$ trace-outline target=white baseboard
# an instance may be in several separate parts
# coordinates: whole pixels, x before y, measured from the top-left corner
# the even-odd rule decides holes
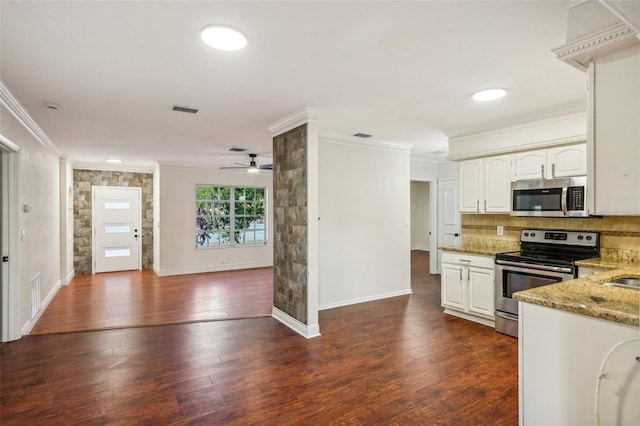
[[[158,265],[154,263],[152,268],[153,270],[156,274],[156,275],[160,276],[160,271]]]
[[[272,315],[274,318],[302,336],[306,338],[312,338],[320,336],[319,324],[306,325],[275,307],[272,307]]]
[[[411,248],[411,250],[417,250],[426,251],[430,251],[430,247],[429,246],[417,245],[413,245]]]
[[[68,276],[63,279],[62,280],[61,285],[64,286],[68,286],[72,280],[75,276],[75,272],[73,269],[68,275]]]
[[[154,265],[154,270],[158,276],[162,277],[167,276],[204,273],[246,269],[266,267],[273,267],[273,262],[256,262],[254,263],[230,264],[208,266],[204,267],[169,269],[161,270]]]
[[[347,300],[338,301],[325,304],[319,306],[319,310],[325,310],[345,306],[379,300],[394,297],[408,295],[412,294],[412,291],[409,287],[409,289],[379,294],[358,298]]]
[[[41,303],[40,309],[38,313],[34,318],[29,321],[22,327],[21,332],[22,336],[29,334],[37,322],[61,287],[61,280],[58,280],[54,286],[49,293]]]

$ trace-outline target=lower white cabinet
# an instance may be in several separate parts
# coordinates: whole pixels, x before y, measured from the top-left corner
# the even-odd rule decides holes
[[[579,426],[614,425],[639,425],[640,415],[640,368],[636,359],[640,334],[637,326],[626,325],[537,305],[519,302],[519,399],[520,425],[556,425]]]
[[[441,303],[445,313],[494,327],[494,279],[495,275],[494,268],[494,258],[489,256],[474,255],[452,252],[443,252],[441,270]]]

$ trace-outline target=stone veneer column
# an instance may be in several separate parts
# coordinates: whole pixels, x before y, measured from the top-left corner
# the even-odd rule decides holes
[[[301,111],[285,118],[269,128],[273,136],[274,269],[274,298],[273,317],[280,321],[305,337],[315,337],[320,335],[318,319],[318,130],[316,124],[317,110],[307,108]]]
[[[305,124],[273,138],[274,220],[274,306],[283,312],[304,324],[307,324],[307,151],[307,125]]]

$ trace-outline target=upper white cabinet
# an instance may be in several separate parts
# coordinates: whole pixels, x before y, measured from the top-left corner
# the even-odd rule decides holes
[[[539,179],[551,179],[556,178],[587,175],[587,147],[585,143],[573,145],[556,147],[551,148],[517,153],[513,155],[514,159],[514,172],[516,180]]]
[[[496,156],[463,161],[459,162],[459,212],[464,213],[508,213],[510,209],[511,155]]]
[[[619,51],[595,58],[590,68],[590,135],[589,142],[592,148],[589,158],[589,184],[593,189],[589,203],[590,213],[598,215],[640,215],[640,46],[636,45]]]

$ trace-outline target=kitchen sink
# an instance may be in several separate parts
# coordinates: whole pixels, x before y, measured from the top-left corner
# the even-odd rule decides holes
[[[636,290],[640,290],[640,278],[630,277],[625,277],[602,283],[603,285],[634,289]]]

